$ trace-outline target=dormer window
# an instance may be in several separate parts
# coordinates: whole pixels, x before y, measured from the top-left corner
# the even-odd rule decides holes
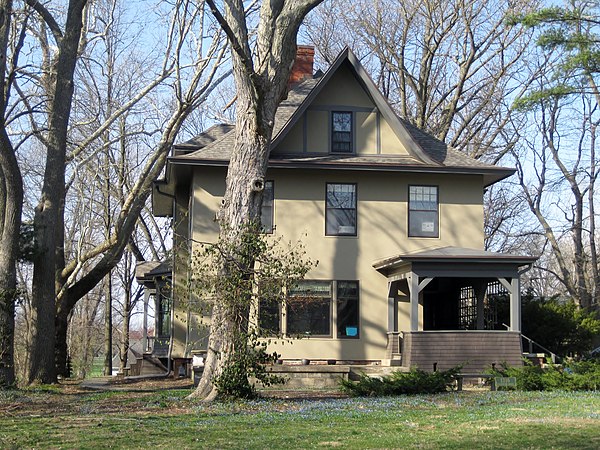
[[[353,153],[352,136],[352,112],[346,112],[334,111],[332,114],[332,130],[331,153]]]

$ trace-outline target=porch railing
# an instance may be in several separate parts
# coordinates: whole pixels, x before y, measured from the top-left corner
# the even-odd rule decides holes
[[[168,352],[170,337],[160,337],[148,336],[146,344],[145,353],[150,353],[156,356],[167,356]]]
[[[521,338],[528,342],[528,353],[534,353],[534,346],[540,348],[545,353],[549,354],[552,362],[554,364],[562,358],[560,357],[548,349],[532,339],[521,333]],[[502,325],[508,329],[510,329],[509,325],[503,323]]]

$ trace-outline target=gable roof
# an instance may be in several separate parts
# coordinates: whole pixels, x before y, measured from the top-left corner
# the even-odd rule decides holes
[[[269,167],[356,170],[367,170],[413,172],[479,174],[483,175],[485,187],[513,174],[514,169],[495,166],[478,161],[454,149],[450,148],[443,142],[398,117],[369,76],[364,68],[350,49],[346,48],[338,56],[326,73],[319,77],[307,80],[290,90],[286,99],[281,102],[276,113],[271,148],[276,148],[301,118],[307,109],[342,65],[349,67],[358,82],[372,100],[378,110],[407,150],[410,155],[354,155],[311,153],[272,153],[269,160]],[[177,165],[227,166],[235,143],[234,125],[216,125],[197,137],[175,147],[173,156],[169,157],[169,163]]]

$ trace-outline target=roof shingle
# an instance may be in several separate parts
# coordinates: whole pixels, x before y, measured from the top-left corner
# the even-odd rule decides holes
[[[270,165],[291,166],[295,164],[334,167],[367,167],[393,168],[406,170],[432,168],[436,167],[445,171],[452,171],[452,169],[469,169],[487,174],[498,173],[489,177],[485,184],[490,184],[512,174],[515,170],[491,165],[477,160],[449,147],[443,142],[413,125],[406,120],[398,118],[400,125],[419,149],[408,149],[411,155],[338,155],[306,153],[300,154],[279,153],[270,155]],[[176,164],[219,165],[227,165],[235,142],[234,125],[222,124],[214,126],[197,137],[177,146],[178,151],[169,161]],[[320,89],[329,79],[329,73],[317,78],[309,79],[294,87],[288,94],[287,98],[281,102],[276,113],[273,134],[274,140],[281,140],[280,132],[290,129],[295,112],[301,113],[308,106],[304,103],[316,87]],[[352,54],[347,49],[345,56],[350,62]],[[328,72],[340,66],[334,63]],[[357,76],[364,72],[362,68],[357,71]],[[374,99],[376,105],[382,101],[381,99]],[[420,159],[426,156],[431,159],[427,161]],[[378,107],[390,107],[386,104]],[[360,64],[354,61],[349,64]],[[368,79],[362,82],[369,83]]]

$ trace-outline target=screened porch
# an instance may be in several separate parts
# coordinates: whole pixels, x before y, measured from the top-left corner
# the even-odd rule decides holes
[[[450,247],[401,255],[374,263],[374,268],[388,278],[388,363],[420,368],[426,370],[444,369],[461,364],[465,370],[481,370],[493,364],[507,363],[511,365],[520,365],[522,354],[520,329],[521,323],[520,277],[536,259],[532,257],[496,253],[479,250]]]

